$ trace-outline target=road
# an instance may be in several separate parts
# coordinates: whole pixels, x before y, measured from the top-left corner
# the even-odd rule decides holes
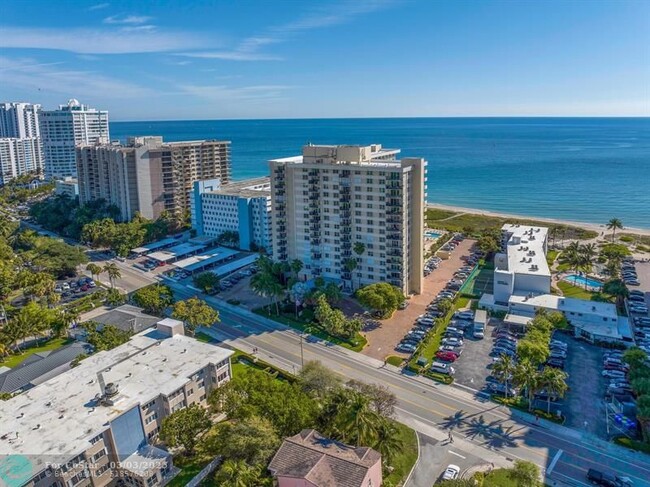
[[[529,423],[524,415],[493,403],[480,396],[453,386],[438,385],[424,378],[404,376],[396,367],[384,366],[383,362],[310,337],[303,339],[299,333],[264,317],[209,296],[202,297],[220,313],[220,323],[216,327],[202,330],[226,344],[250,353],[256,347],[260,358],[288,372],[295,373],[300,369],[302,361],[316,360],[346,378],[381,384],[389,388],[398,398],[397,416],[399,420],[439,442],[446,440],[449,429],[453,431],[455,452],[467,458],[479,458],[484,462],[505,465],[517,459],[529,460],[540,466],[549,484],[587,486],[586,473],[589,468],[603,469],[632,477],[635,487],[650,486],[650,457],[622,449],[585,435],[578,431],[543,422],[539,425]],[[146,275],[124,263],[116,262],[123,271],[123,280],[128,281],[131,276],[137,274],[139,279],[154,281],[155,277]],[[181,284],[167,280],[177,297],[184,300],[198,293]]]

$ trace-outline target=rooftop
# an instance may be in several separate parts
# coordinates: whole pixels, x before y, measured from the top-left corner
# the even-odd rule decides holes
[[[529,274],[547,276],[551,275],[546,259],[545,244],[547,237],[548,229],[544,227],[533,227],[524,225],[512,224],[505,224],[502,229],[508,239],[505,248],[506,257],[499,253],[495,258],[495,263],[498,270],[506,270],[513,273],[520,274]]]
[[[181,258],[188,255],[199,252],[205,248],[205,246],[196,244],[190,242],[186,242],[163,250],[153,252],[147,255],[149,258],[157,260],[161,262],[167,262],[174,259]]]
[[[244,180],[221,185],[218,189],[205,192],[209,194],[226,195],[251,198],[270,197],[271,193],[270,184],[270,177],[263,177]]]
[[[271,161],[289,164],[352,164],[362,166],[401,167],[401,161],[396,158],[402,150],[384,148],[379,144],[375,144],[366,146],[356,145],[314,145],[310,144],[303,147],[303,154],[299,156],[295,156],[284,158],[274,159]]]
[[[369,469],[381,460],[381,455],[375,450],[365,447],[352,447],[324,437],[312,429],[305,429],[295,436],[286,438],[268,466],[273,475],[305,479],[320,487],[360,487]]]
[[[125,304],[91,319],[93,321],[103,325],[112,325],[124,331],[128,331],[138,333],[152,326],[158,322],[160,318],[144,313],[141,308],[131,305]]]
[[[126,343],[112,350],[99,352],[83,360],[80,365],[7,401],[0,401],[0,456],[22,455],[28,459],[34,467],[34,473],[42,470],[55,454],[59,461],[66,461],[90,447],[89,440],[108,428],[108,423],[136,405],[145,403],[161,394],[169,395],[187,382],[188,377],[209,363],[215,364],[228,358],[234,352],[181,335],[167,337],[157,331],[151,330],[134,336]],[[101,392],[97,375],[100,371],[106,384],[112,382],[117,384],[119,391],[112,406],[102,406],[97,403],[96,398]]]
[[[618,319],[615,304],[596,301],[591,301],[549,294],[543,294],[531,296],[527,295],[513,294],[509,300],[509,304],[525,304],[529,306],[551,309],[560,311],[602,316],[614,320]]]
[[[193,272],[195,270],[201,269],[207,266],[218,263],[236,255],[240,251],[223,247],[217,247],[208,251],[173,263],[174,266],[189,272]]]

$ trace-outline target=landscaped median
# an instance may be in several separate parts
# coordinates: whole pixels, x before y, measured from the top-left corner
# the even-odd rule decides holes
[[[254,313],[293,328],[338,345],[353,351],[358,352],[364,348],[368,341],[359,332],[351,339],[345,339],[331,335],[326,332],[313,320],[300,317],[296,318],[295,315],[289,315],[284,313],[279,315],[273,313],[269,314],[267,307],[262,307],[253,310]]]
[[[407,365],[407,369],[430,378],[437,381],[447,384],[453,383],[453,377],[446,375],[433,372],[429,370],[429,365],[434,359],[436,353],[440,347],[441,341],[448,325],[455,312],[460,309],[468,306],[470,300],[466,297],[457,297],[454,301],[454,305],[442,319],[436,320],[436,323],[423,342],[413,354]],[[426,359],[427,363],[423,366],[417,363],[422,359]]]
[[[558,424],[564,424],[566,418],[564,416],[560,417],[556,415],[537,408],[532,410],[529,409],[529,405],[527,399],[520,396],[510,397],[506,399],[505,397],[498,395],[492,395],[491,398],[494,402],[531,414]]]

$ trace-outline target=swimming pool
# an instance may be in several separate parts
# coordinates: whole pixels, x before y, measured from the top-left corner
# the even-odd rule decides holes
[[[442,234],[434,231],[428,230],[424,232],[426,238],[435,239],[439,238],[441,235]]]
[[[588,286],[594,288],[600,289],[603,287],[603,283],[600,281],[579,275],[570,275],[564,278],[564,280],[572,284],[579,286]]]

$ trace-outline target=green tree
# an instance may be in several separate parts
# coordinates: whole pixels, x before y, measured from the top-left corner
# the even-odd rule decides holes
[[[259,467],[252,466],[242,460],[237,461],[231,460],[226,460],[215,474],[214,479],[214,484],[223,487],[260,487],[262,473]]]
[[[525,389],[527,397],[529,410],[532,410],[534,394],[539,390],[540,379],[540,375],[537,367],[527,360],[523,360],[518,364],[516,365],[513,376],[514,382],[523,392]]]
[[[350,380],[345,384],[348,388],[357,392],[363,395],[369,399],[371,407],[376,413],[385,418],[392,418],[395,413],[395,408],[397,404],[397,398],[385,385],[366,383],[360,381]]]
[[[643,436],[645,443],[650,443],[650,395],[644,394],[637,398],[637,418],[641,426]]]
[[[547,413],[550,414],[551,395],[555,395],[559,397],[563,397],[568,387],[566,382],[567,374],[563,371],[559,369],[551,367],[545,367],[540,375],[539,384],[546,392],[548,397],[547,406]]]
[[[453,308],[453,302],[449,299],[445,298],[440,300],[437,304],[438,309],[445,315]]]
[[[515,370],[515,364],[514,360],[510,357],[506,355],[501,355],[500,360],[493,365],[492,373],[500,382],[504,383],[506,389],[505,394],[506,400],[508,397],[508,387],[511,377]]]
[[[106,351],[117,347],[129,341],[132,333],[128,331],[124,331],[112,325],[99,325],[92,321],[90,321],[83,324],[82,326],[86,332],[86,341],[92,345],[96,351]]]
[[[346,272],[350,274],[350,288],[354,287],[353,286],[352,282],[353,282],[352,274],[356,269],[358,266],[357,260],[354,258],[348,258],[343,261],[343,267]]]
[[[95,276],[97,276],[103,271],[102,267],[97,264],[91,262],[86,266],[86,270],[91,273],[91,276],[93,280],[95,280]]]
[[[617,218],[613,218],[608,221],[607,225],[607,229],[612,230],[612,243],[615,239],[615,234],[617,229],[622,229],[624,228],[621,220]]]
[[[580,246],[579,256],[580,266],[585,274],[591,272],[593,263],[594,263],[597,253],[597,248],[594,243],[591,243]],[[585,290],[587,287],[587,282],[585,279]]]
[[[514,466],[510,471],[509,477],[516,481],[518,487],[536,487],[540,485],[540,471],[538,466],[531,462],[522,460],[515,460]]]
[[[364,243],[360,242],[356,242],[353,246],[353,250],[356,255],[357,253],[357,259],[356,257],[357,262],[361,262],[361,256],[365,253],[366,249],[366,247]],[[361,281],[359,277],[358,287],[360,288],[361,286]]]
[[[377,425],[376,433],[376,438],[372,446],[376,450],[382,455],[382,460],[385,465],[390,465],[395,458],[402,450],[404,446],[404,443],[400,437],[398,429],[393,422],[382,418]]]
[[[161,284],[155,284],[138,290],[134,293],[132,298],[135,304],[143,308],[145,312],[156,315],[160,315],[165,309],[173,303],[173,295],[171,290],[168,286]]]
[[[121,278],[121,272],[118,266],[113,262],[109,262],[104,265],[102,270],[107,273],[111,287],[114,288],[114,283],[115,279]]]
[[[227,459],[238,461],[242,460],[253,466],[266,465],[277,449],[281,442],[271,422],[267,419],[256,416],[252,416],[243,421],[230,421],[219,423],[211,434],[206,443],[206,449],[213,454],[221,454]]]
[[[200,289],[205,293],[211,293],[213,290],[218,288],[220,283],[220,279],[216,273],[207,271],[199,274],[193,277],[193,282],[196,287]]]
[[[378,426],[381,421],[381,417],[371,408],[369,399],[365,396],[355,391],[349,391],[344,397],[346,399],[334,420],[336,430],[340,432],[343,441],[354,444],[357,446],[370,446],[376,443],[378,435]]]
[[[322,398],[327,395],[333,390],[340,386],[341,382],[341,378],[329,369],[325,367],[318,361],[308,361],[302,368],[298,376],[298,382],[303,391],[313,397],[318,398]]]
[[[648,357],[645,351],[637,347],[631,347],[623,353],[623,361],[630,365],[631,368],[637,369],[641,367],[646,361]]]
[[[549,350],[548,341],[544,341],[532,340],[527,337],[520,340],[517,346],[517,354],[522,361],[528,361],[532,364],[539,365],[545,362],[548,358],[550,352]]]
[[[342,299],[343,295],[338,285],[334,283],[330,282],[325,285],[323,289],[323,293],[325,296],[328,302],[332,304],[336,303]]]
[[[298,280],[300,271],[303,269],[304,265],[302,261],[298,259],[293,259],[290,263],[291,270],[294,275],[295,279]]]
[[[603,293],[607,294],[615,298],[618,309],[624,309],[624,303],[625,299],[629,296],[629,291],[627,287],[623,281],[619,279],[613,279],[604,283],[603,287],[602,289]]]
[[[405,299],[403,294],[400,289],[385,282],[381,282],[366,286],[358,290],[356,294],[357,299],[362,305],[382,312],[385,317],[392,314]]]
[[[205,409],[196,404],[192,405],[174,412],[163,420],[160,432],[160,438],[171,447],[182,446],[187,455],[192,455],[201,435],[211,427],[212,423]]]
[[[566,247],[564,251],[560,254],[559,259],[560,263],[565,264],[576,273],[582,264],[582,259],[580,253],[580,245],[578,241],[573,241]]]
[[[186,331],[193,335],[196,328],[201,326],[206,327],[211,327],[215,323],[219,321],[219,315],[217,311],[210,306],[204,301],[197,298],[191,298],[186,300],[175,302],[173,309],[172,316],[177,319],[182,320],[185,324]]]
[[[261,270],[250,279],[250,286],[253,291],[260,296],[269,298],[268,312],[271,313],[271,308],[275,298],[279,295],[281,288],[283,293],[283,288],[276,277],[268,270]],[[258,262],[263,259],[259,258]],[[277,304],[276,306],[276,312],[277,310]]]
[[[481,236],[477,242],[477,247],[487,255],[500,251],[500,244],[498,240],[494,235],[490,234],[486,234]]]

